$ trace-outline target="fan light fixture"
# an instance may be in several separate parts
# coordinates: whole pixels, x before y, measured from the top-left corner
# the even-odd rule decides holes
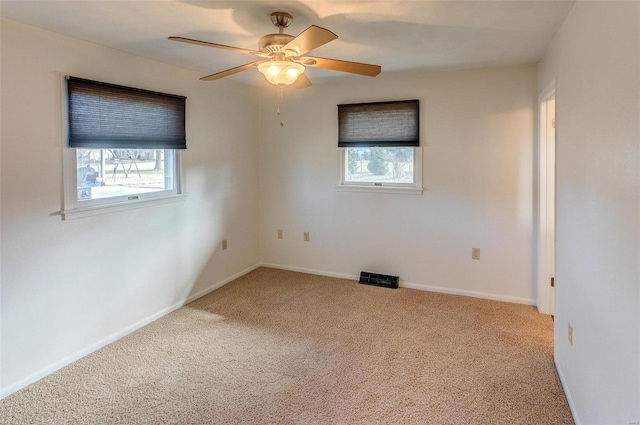
[[[304,73],[305,67],[298,63],[290,61],[280,61],[277,60],[260,63],[258,67],[259,72],[263,74],[269,83],[278,86],[287,86],[295,83],[299,76]]]
[[[220,79],[240,72],[257,68],[271,84],[282,87],[292,85],[296,88],[302,89],[312,85],[307,77],[299,78],[305,71],[305,67],[313,67],[374,77],[381,72],[381,66],[375,65],[324,58],[319,58],[307,55],[308,52],[324,45],[338,38],[336,34],[325,28],[312,25],[296,36],[284,33],[284,29],[289,26],[293,18],[291,14],[282,11],[270,13],[271,21],[278,29],[278,33],[264,35],[258,40],[258,50],[236,47],[182,37],[169,37],[170,40],[213,48],[224,49],[257,56],[259,60],[209,75],[200,79],[204,81],[211,81]]]

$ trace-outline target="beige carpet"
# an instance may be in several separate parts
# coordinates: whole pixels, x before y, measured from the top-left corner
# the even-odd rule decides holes
[[[569,424],[573,421],[552,360],[552,319],[527,306],[405,289],[394,290],[361,285],[353,281],[261,268],[51,375],[0,402],[0,424],[504,424]]]

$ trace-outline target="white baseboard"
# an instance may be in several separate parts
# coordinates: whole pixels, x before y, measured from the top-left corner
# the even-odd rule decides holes
[[[183,301],[183,305],[187,304],[210,293],[219,288],[234,280],[239,278],[260,267],[261,267],[261,263],[257,263],[239,272],[232,275],[227,278],[193,294],[188,297]]]
[[[401,281],[399,284],[400,287],[425,291],[443,293],[455,295],[467,296],[477,298],[521,304],[530,305],[536,305],[535,299],[530,299],[503,295],[471,291],[459,289],[441,287],[415,283],[405,282]],[[259,266],[298,272],[340,278],[359,281],[359,275],[352,275],[318,270],[278,264],[261,262]]]
[[[572,398],[568,388],[566,384],[565,385],[565,380],[563,372],[554,354],[554,363],[564,391],[566,397],[569,405],[572,416],[576,425],[581,425],[582,422],[579,417]]]
[[[195,293],[180,301],[157,312],[113,334],[46,367],[7,387],[0,388],[0,399],[8,396],[20,390],[52,373],[109,344],[137,330],[154,321],[207,294],[244,275],[252,271],[261,266],[259,262],[221,281],[217,282],[202,290]]]
[[[324,276],[331,277],[340,278],[350,280],[359,280],[359,276],[339,273],[335,273],[326,271],[317,270],[285,265],[270,263],[261,262],[259,266],[264,267],[284,270],[304,273]]]
[[[423,284],[419,284],[407,282],[400,282],[399,286],[412,289],[449,294],[458,295],[491,300],[528,305],[535,305],[535,299],[530,299],[503,295],[472,291],[452,288],[440,287]]]

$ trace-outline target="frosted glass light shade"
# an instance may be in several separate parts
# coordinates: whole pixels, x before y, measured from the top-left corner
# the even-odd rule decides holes
[[[270,61],[268,62],[264,62],[258,65],[258,69],[270,83],[279,86],[293,84],[297,79],[305,70],[304,66],[295,62],[287,61]]]

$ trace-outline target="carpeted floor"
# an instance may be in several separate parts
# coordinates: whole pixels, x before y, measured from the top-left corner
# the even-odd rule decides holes
[[[553,364],[552,318],[537,313],[534,307],[405,289],[394,290],[361,285],[356,282],[265,268],[260,268],[200,299],[0,401],[0,424],[553,424],[573,424],[569,408]]]

